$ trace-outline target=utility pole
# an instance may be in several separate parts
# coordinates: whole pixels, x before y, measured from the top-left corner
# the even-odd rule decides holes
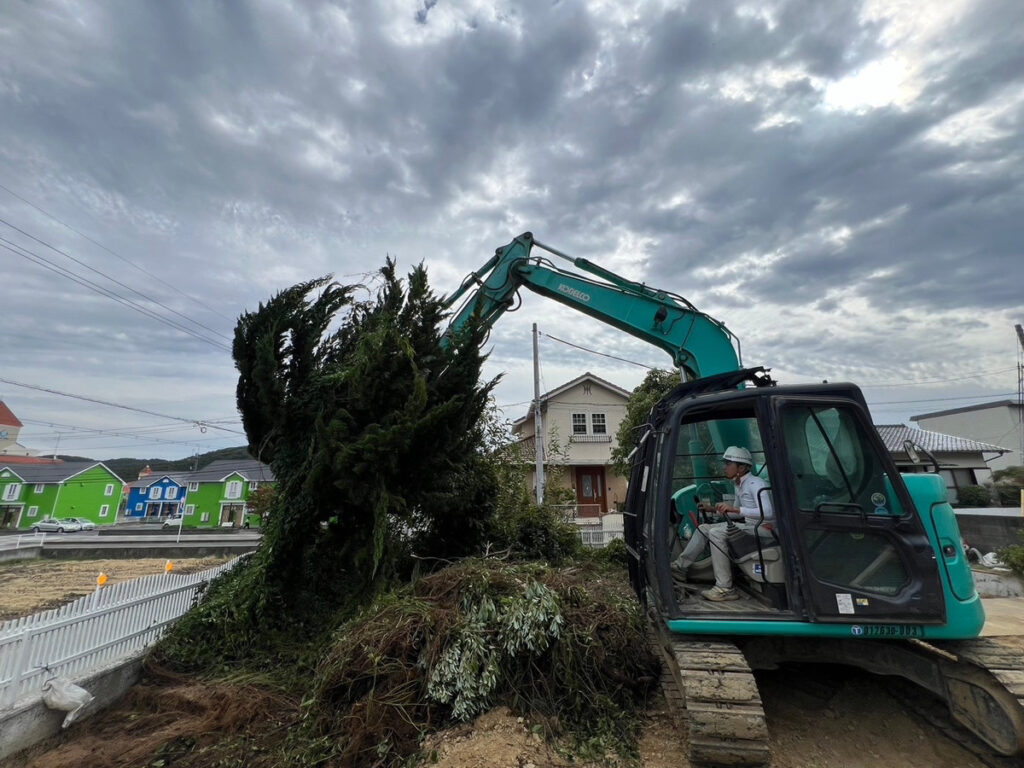
[[[1019,446],[1018,461],[1024,465],[1024,329],[1021,324],[1016,324],[1015,329],[1019,343],[1017,368],[1018,376],[1018,434]]]
[[[544,469],[544,436],[541,410],[539,360],[538,345],[538,332],[536,322],[532,326],[533,359],[534,373],[534,417],[536,465],[535,469],[536,485],[536,496],[538,505],[543,505],[545,484]]]

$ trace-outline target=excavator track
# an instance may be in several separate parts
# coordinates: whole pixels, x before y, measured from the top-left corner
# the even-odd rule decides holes
[[[669,674],[663,675],[663,688],[670,707],[675,711],[684,713],[689,740],[691,762],[696,765],[715,766],[763,766],[769,764],[771,756],[766,722],[760,697],[753,674],[742,652],[731,642],[668,637],[659,645]]]

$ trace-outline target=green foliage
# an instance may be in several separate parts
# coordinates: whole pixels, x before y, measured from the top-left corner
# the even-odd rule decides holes
[[[473,717],[492,706],[505,704],[519,714],[533,718],[549,735],[567,734],[576,751],[604,756],[609,750],[628,752],[634,748],[640,708],[657,684],[659,666],[644,635],[644,619],[623,578],[586,565],[561,572],[537,565],[504,565],[491,561],[465,561],[416,582],[412,587],[384,595],[360,615],[339,629],[316,674],[317,685],[307,704],[307,739],[326,746],[319,758],[341,766],[398,766],[406,763],[428,730]]]
[[[998,551],[998,557],[1018,576],[1024,578],[1024,530],[1019,531],[1019,537],[1022,541],[1022,545],[1013,545]]]
[[[989,507],[991,500],[988,490],[981,486],[977,485],[968,485],[958,489],[958,502],[957,506],[964,507]]]
[[[1009,507],[1019,507],[1021,504],[1021,494],[1022,488],[1017,486],[998,484],[994,486],[994,490],[998,496],[1000,506]]]
[[[532,503],[521,507],[507,509],[494,516],[491,522],[489,539],[494,550],[507,550],[516,559],[541,560],[556,565],[578,554],[582,550],[577,525],[567,521],[562,513],[550,505],[538,506]]]
[[[1017,465],[993,471],[993,478],[996,483],[1012,485],[1019,487],[1024,487],[1024,466]]]
[[[585,549],[587,557],[594,562],[603,564],[608,567],[615,568],[627,569],[630,556],[625,543],[624,539],[613,539],[602,548],[592,549]]]
[[[611,456],[615,471],[622,476],[628,476],[630,469],[629,455],[643,434],[643,426],[647,421],[653,407],[679,384],[681,380],[678,372],[659,370],[650,370],[644,380],[631,394],[626,406],[626,412],[616,434],[616,444]]]

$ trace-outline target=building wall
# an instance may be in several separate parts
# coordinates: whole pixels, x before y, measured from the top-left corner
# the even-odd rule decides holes
[[[222,510],[225,504],[242,504],[247,506],[248,500],[253,491],[249,491],[249,482],[240,473],[234,473],[223,481],[198,483],[198,490],[187,492],[184,523],[185,527],[219,527],[222,523]],[[228,484],[233,481],[242,482],[241,496],[236,499],[227,499]],[[253,521],[253,515],[247,515],[251,526],[260,524]]]
[[[914,420],[921,429],[967,438],[1007,448],[1014,449],[1011,453],[989,460],[988,465],[993,471],[1023,463],[1020,454],[1020,439],[1019,406],[1001,406]]]
[[[63,483],[56,501],[57,512],[54,517],[80,517],[91,521],[98,525],[108,525],[116,522],[122,481],[102,465],[97,465],[86,470]],[[103,506],[107,507],[104,514]]]

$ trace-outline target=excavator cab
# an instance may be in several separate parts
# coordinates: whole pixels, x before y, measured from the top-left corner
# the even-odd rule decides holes
[[[688,396],[685,383],[666,401],[634,459],[634,475],[626,505],[627,539],[632,549],[645,554],[634,566],[634,586],[678,632],[708,633],[920,636],[947,626],[947,608],[934,528],[925,522],[872,425],[859,390],[854,385],[772,386],[699,392]],[[766,481],[774,519],[754,520],[755,534],[730,538],[729,549],[740,599],[726,604],[709,602],[674,582],[669,566],[697,525],[708,521],[698,513],[702,501],[716,501],[730,492],[722,474],[721,453],[729,444],[747,447],[754,459],[752,471]],[[688,579],[711,579],[708,556],[692,567]],[[965,563],[945,563],[946,567],[965,568]]]

